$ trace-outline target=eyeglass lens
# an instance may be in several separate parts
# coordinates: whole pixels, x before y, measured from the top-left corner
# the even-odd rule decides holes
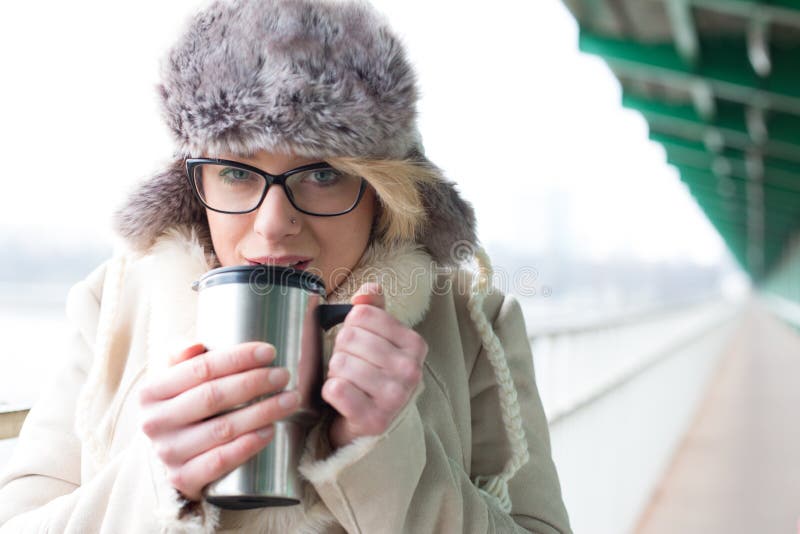
[[[299,209],[314,214],[327,215],[345,212],[352,208],[358,199],[361,187],[361,178],[343,173],[330,167],[295,172],[287,177],[285,184],[290,201]],[[265,178],[250,170],[229,165],[205,163],[195,166],[193,179],[198,192],[205,203],[213,209],[229,212],[246,212],[255,209],[260,202],[267,184]]]

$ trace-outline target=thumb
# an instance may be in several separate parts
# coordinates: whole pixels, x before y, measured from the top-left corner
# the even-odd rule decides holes
[[[383,294],[382,286],[378,283],[374,282],[369,282],[362,285],[351,298],[351,302],[353,305],[366,304],[385,309],[385,300]]]

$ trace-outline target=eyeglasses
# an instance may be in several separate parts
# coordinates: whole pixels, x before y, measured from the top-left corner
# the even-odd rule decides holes
[[[279,175],[273,175],[255,167],[240,162],[218,159],[192,158],[186,160],[186,169],[188,178],[196,195],[204,206],[214,211],[231,214],[242,214],[254,211],[261,205],[270,186],[274,184],[282,186],[291,204],[302,213],[318,216],[335,216],[351,212],[360,201],[366,188],[366,181],[361,177],[345,174],[322,162],[301,166]]]

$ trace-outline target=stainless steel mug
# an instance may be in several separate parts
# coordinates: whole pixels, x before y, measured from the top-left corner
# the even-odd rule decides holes
[[[275,433],[272,442],[244,464],[208,486],[204,492],[207,501],[223,508],[236,509],[294,505],[300,502],[300,481],[297,467],[308,429],[319,419],[322,404],[321,393],[323,366],[322,332],[343,320],[353,306],[324,304],[325,292],[323,281],[312,273],[279,266],[254,265],[226,267],[211,270],[194,283],[193,287],[198,293],[198,312],[197,335],[208,350],[228,347],[242,342],[265,341],[275,346],[276,357],[272,365],[288,368],[291,377],[286,390],[296,389],[301,395],[301,406],[292,417],[275,423]]]

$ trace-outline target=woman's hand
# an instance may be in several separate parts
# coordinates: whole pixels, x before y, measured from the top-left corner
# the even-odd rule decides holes
[[[289,374],[285,369],[265,367],[274,360],[275,352],[270,344],[254,342],[240,344],[225,350],[208,351],[200,344],[192,345],[170,359],[172,366],[145,382],[140,392],[143,431],[151,439],[156,452],[168,469],[170,483],[189,500],[199,500],[205,486],[243,463],[269,443],[274,435],[273,423],[288,416],[296,410],[300,400],[296,391],[284,392],[246,407],[211,418],[221,412],[260,396],[282,390],[288,382]]]
[[[423,363],[428,351],[427,344],[421,336],[384,311],[385,304],[379,284],[363,284],[351,301],[354,307],[345,320],[342,328],[337,335],[329,364],[328,375],[322,389],[322,397],[340,413],[332,423],[329,433],[330,442],[336,448],[346,445],[359,436],[378,435],[385,431],[409,400],[422,378]]]

